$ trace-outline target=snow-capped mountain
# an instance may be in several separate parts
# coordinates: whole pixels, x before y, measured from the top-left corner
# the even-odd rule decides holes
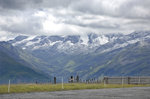
[[[10,44],[11,42],[13,46],[17,46],[23,49],[24,50],[32,51],[41,50],[52,50],[52,49],[60,53],[71,54],[85,54],[95,52],[103,53],[104,52],[112,51],[112,50],[124,47],[130,44],[133,44],[139,42],[145,42],[145,40],[150,38],[150,31],[140,31],[138,32],[134,32],[130,34],[126,35],[120,34],[106,34],[102,35],[92,34],[94,33],[86,35],[88,36],[83,37],[78,35],[60,36],[36,36],[32,37],[28,36],[19,36],[17,37],[13,40],[9,41]]]
[[[139,74],[145,76],[150,75],[150,65],[149,67],[150,61],[149,62],[150,56],[150,31],[137,31],[139,32],[134,32],[127,35],[121,34],[114,34],[116,33],[108,34],[102,34],[100,35],[92,33],[87,35],[88,36],[71,35],[65,36],[29,36],[19,36],[12,40],[8,41],[10,43],[15,47],[23,49],[27,54],[25,58],[22,53],[20,56],[24,57],[23,59],[28,61],[34,65],[36,67],[38,67],[42,72],[51,74],[49,75],[60,77],[65,76],[66,78],[72,75],[80,75],[81,78],[86,79],[94,77],[97,78],[103,75],[110,76],[118,76],[122,75],[122,73],[127,76],[133,76]]]

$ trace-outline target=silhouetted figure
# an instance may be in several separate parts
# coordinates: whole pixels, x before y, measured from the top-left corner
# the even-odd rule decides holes
[[[74,81],[74,79],[72,75],[69,80],[70,83],[73,83]]]

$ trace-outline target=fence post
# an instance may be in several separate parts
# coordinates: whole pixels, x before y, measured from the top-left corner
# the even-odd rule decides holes
[[[123,88],[124,80],[123,75],[122,77],[122,86]]]
[[[139,75],[138,84],[142,83],[141,82],[141,80]]]
[[[62,89],[64,89],[63,80],[63,76],[62,79]]]
[[[8,94],[10,91],[10,81],[9,79],[8,88]]]
[[[107,77],[104,77],[104,87],[106,87],[107,81]]]
[[[77,74],[76,80],[78,84],[79,82],[79,76]]]
[[[56,84],[56,77],[54,77],[54,84]]]
[[[128,77],[128,84],[130,84],[130,77]]]

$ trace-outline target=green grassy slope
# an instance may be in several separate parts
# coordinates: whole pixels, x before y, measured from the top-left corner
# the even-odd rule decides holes
[[[30,68],[29,68],[26,66],[17,62],[12,58],[8,56],[8,55],[3,52],[0,51],[0,80],[2,84],[2,82],[4,83],[8,81],[8,79],[11,79],[12,82],[17,82],[17,80],[18,80],[26,82],[30,82],[41,79],[41,80],[44,79],[48,79],[47,77],[39,73],[38,73]]]
[[[3,42],[4,43],[0,45],[0,83],[4,83],[8,82],[8,79],[12,79],[10,80],[15,83],[20,82],[35,82],[36,80],[40,81],[38,80],[49,80],[47,76],[46,76],[42,73],[37,70],[34,70],[32,66],[33,65],[31,65],[27,63],[23,64],[22,60],[19,58],[17,59],[16,57],[18,56],[15,54],[19,52],[19,49],[16,49],[14,50],[12,46],[8,44]],[[14,52],[15,50],[17,52]],[[12,53],[11,51],[12,49]]]
[[[119,76],[123,75],[128,76],[150,76],[150,64],[149,66],[150,62],[149,60],[150,58],[150,47],[149,45],[145,46],[141,46],[141,45],[137,43],[131,46],[130,44],[129,46],[124,48],[125,49],[120,49],[120,51],[119,51],[114,55],[112,59],[108,60],[104,65],[103,63],[103,67],[98,70],[98,71],[93,74],[93,75],[97,76],[95,75],[100,75],[104,74],[108,76]],[[98,67],[100,67],[99,65]]]
[[[124,84],[123,86],[120,84],[108,84],[106,85],[98,83],[97,84],[93,84],[77,83],[67,83],[69,84],[64,84],[64,89],[62,89],[62,85],[60,84],[21,84],[11,85],[10,88],[10,93],[18,93],[33,92],[44,92],[57,91],[72,90],[76,90],[91,89],[96,89],[111,88],[120,88],[125,87],[123,88],[134,87],[149,87],[150,85],[130,85]],[[0,94],[4,94],[8,93],[8,86],[6,85],[0,85]]]

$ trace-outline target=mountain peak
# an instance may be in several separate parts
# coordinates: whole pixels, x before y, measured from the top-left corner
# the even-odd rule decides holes
[[[107,52],[109,48],[109,51],[126,46],[129,44],[132,44],[137,42],[145,37],[149,38],[150,34],[150,32],[148,31],[143,31],[145,32],[140,31],[138,32],[136,31],[132,33],[127,35],[126,35],[119,33],[103,34],[99,35],[97,34],[91,33],[86,36],[75,35],[61,36],[56,35],[50,36],[43,36],[45,35],[32,37],[28,36],[18,36],[13,40],[9,42],[11,43],[15,46],[21,47],[22,49],[29,50],[40,50],[42,49],[47,50],[52,49],[59,52],[64,53],[71,53],[75,54],[84,53],[89,53],[97,51],[99,49],[100,52],[102,52],[107,49]],[[105,47],[105,48],[102,47],[106,46]]]

